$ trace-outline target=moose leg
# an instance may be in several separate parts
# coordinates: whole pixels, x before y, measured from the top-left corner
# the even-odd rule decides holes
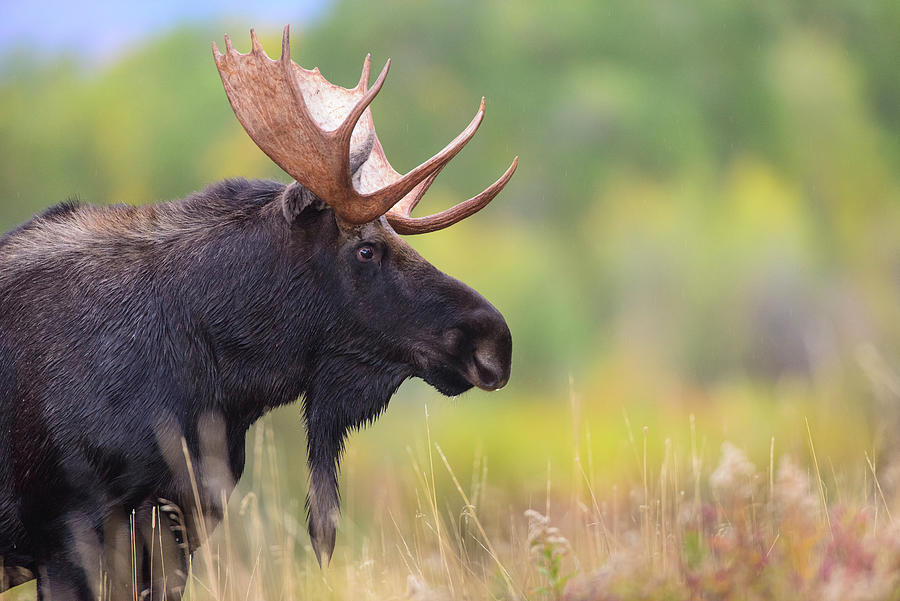
[[[67,519],[66,535],[57,539],[66,541],[64,546],[54,548],[47,558],[39,562],[37,569],[39,601],[87,601],[99,599],[110,601],[127,601],[157,599],[163,601],[178,601],[182,598],[187,581],[189,556],[186,531],[181,511],[175,504],[160,503],[156,504],[146,503],[134,513],[112,511],[98,528],[91,528],[83,515]]]
[[[36,553],[36,572],[38,597],[39,601],[89,601],[100,597],[104,568],[102,548],[102,533],[87,512],[72,511],[64,515],[47,521],[38,533],[43,547]]]
[[[92,601],[96,597],[83,568],[78,563],[73,561],[63,553],[55,555],[39,564],[37,576],[37,592],[39,601]]]

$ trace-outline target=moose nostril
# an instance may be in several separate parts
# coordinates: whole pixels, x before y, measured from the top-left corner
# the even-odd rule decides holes
[[[442,343],[446,352],[463,362],[465,375],[470,384],[489,391],[503,388],[509,380],[511,369],[512,341],[510,332],[501,314],[491,306],[485,302],[483,306],[467,314],[465,321],[443,332]]]
[[[477,385],[481,388],[491,390],[501,388],[505,383],[504,373],[495,355],[490,352],[486,352],[482,349],[477,349],[473,357],[475,370],[477,377]]]

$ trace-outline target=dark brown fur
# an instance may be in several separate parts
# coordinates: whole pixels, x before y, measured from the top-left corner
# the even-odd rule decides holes
[[[132,598],[129,517],[134,511],[138,546],[138,594],[152,588],[155,599],[179,597],[188,556],[221,516],[221,499],[229,494],[244,468],[244,436],[250,425],[271,408],[302,398],[308,438],[310,475],[309,525],[316,554],[325,562],[333,550],[338,503],[336,469],[347,431],[376,418],[404,379],[420,376],[445,394],[459,394],[474,384],[488,389],[504,385],[510,370],[511,338],[502,316],[476,292],[432,267],[380,220],[350,230],[339,226],[331,210],[299,185],[230,179],[180,201],[141,207],[59,204],[0,239],[0,563],[0,589],[36,575],[41,599],[95,599],[104,566],[113,599]],[[150,551],[146,544],[152,512],[161,512],[169,557],[180,557],[165,583],[149,579]],[[182,438],[199,482],[205,525],[193,518],[195,507]],[[372,245],[377,261],[359,261],[360,245]]]

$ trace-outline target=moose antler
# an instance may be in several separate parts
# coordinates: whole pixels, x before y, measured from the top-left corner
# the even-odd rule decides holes
[[[390,65],[389,59],[372,87],[368,88],[370,57],[366,56],[359,84],[349,90],[328,82],[317,69],[307,70],[290,60],[289,27],[284,27],[281,58],[275,62],[266,55],[255,33],[251,28],[252,51],[246,55],[235,51],[229,38],[225,35],[226,51],[223,55],[213,42],[214,57],[230,103],[239,121],[258,147],[294,179],[330,205],[342,222],[360,225],[384,215],[397,232],[403,234],[423,233],[445,228],[478,211],[490,202],[508,182],[517,167],[517,156],[501,178],[480,194],[449,209],[424,218],[413,218],[409,215],[441,170],[472,138],[484,117],[484,98],[474,118],[464,130],[440,152],[403,176],[392,168],[377,137],[369,105],[382,87]]]

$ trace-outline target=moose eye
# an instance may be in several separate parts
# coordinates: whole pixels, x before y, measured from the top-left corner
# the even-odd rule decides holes
[[[357,250],[357,257],[359,261],[364,262],[370,262],[375,259],[376,255],[375,249],[371,244],[367,244],[360,246]]]

